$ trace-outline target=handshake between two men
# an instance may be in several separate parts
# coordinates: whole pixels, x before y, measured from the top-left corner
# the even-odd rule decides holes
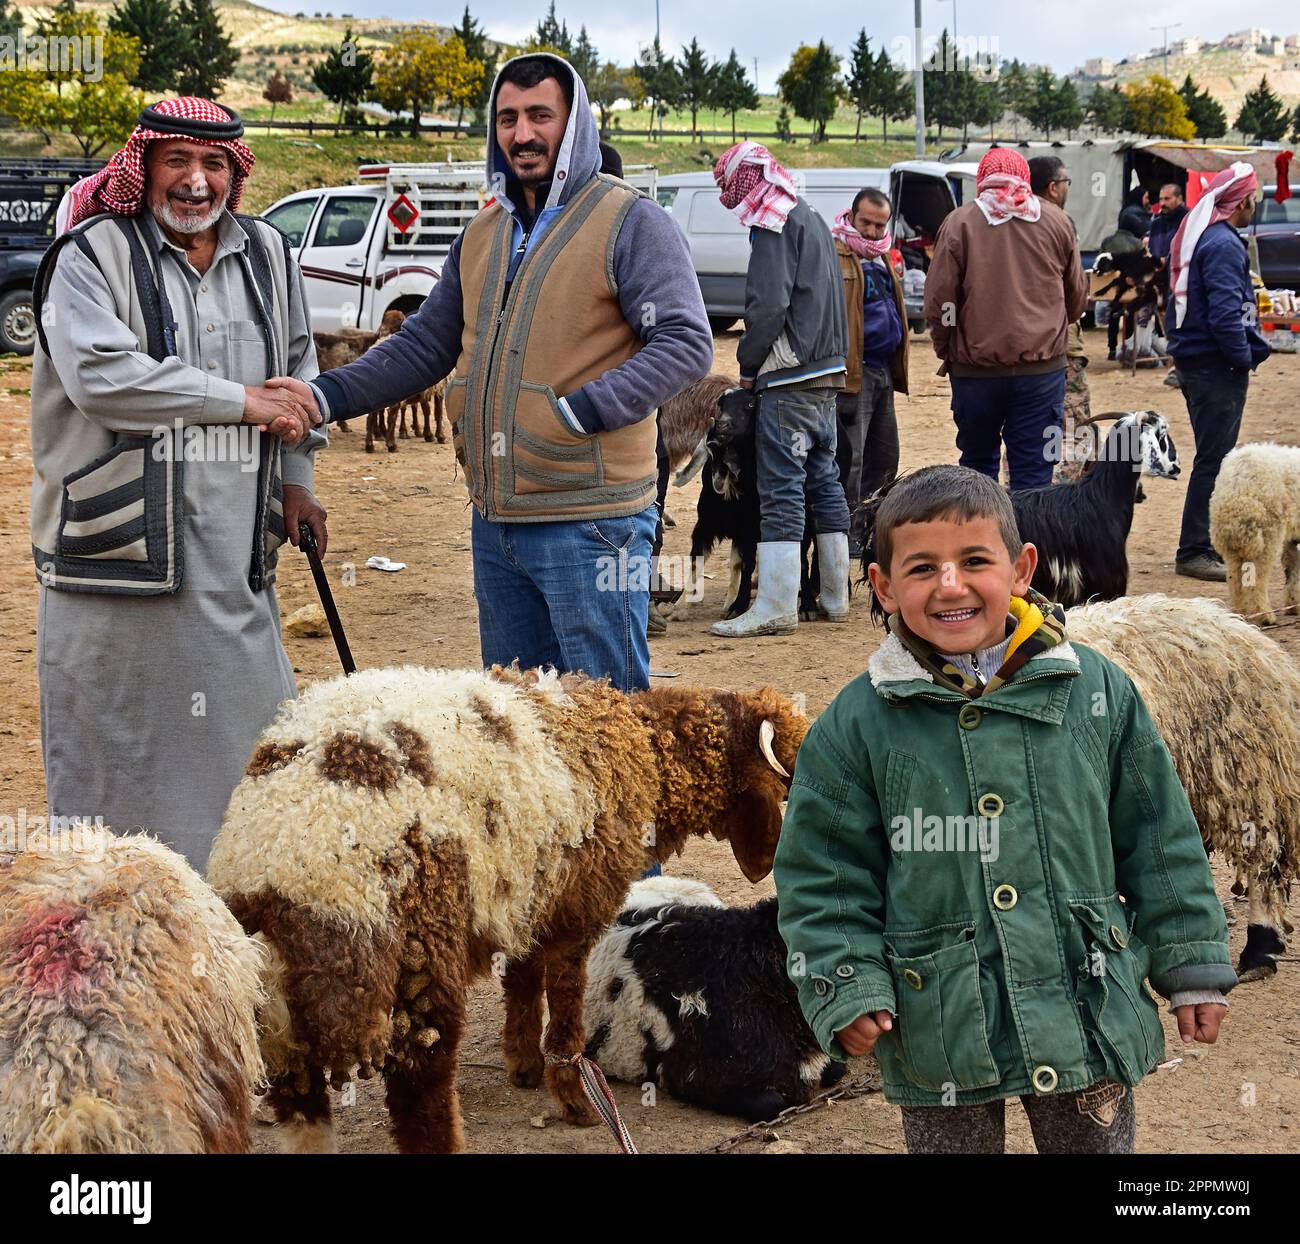
[[[304,441],[311,430],[323,422],[313,390],[305,382],[284,376],[268,379],[265,386],[245,386],[245,403],[243,421],[281,439],[287,447],[296,447]],[[282,488],[283,515],[288,538],[295,547],[300,543],[299,522],[307,522],[315,537],[320,555],[325,555],[328,543],[326,512],[308,488],[286,484]]]

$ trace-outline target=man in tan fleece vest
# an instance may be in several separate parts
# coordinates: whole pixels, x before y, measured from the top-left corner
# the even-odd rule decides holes
[[[534,53],[505,63],[492,90],[488,169],[495,197],[455,241],[434,290],[402,330],[352,364],[298,388],[336,420],[425,388],[455,370],[447,395],[455,448],[474,506],[471,536],[483,662],[586,671],[628,691],[648,686],[647,616],[656,512],[655,408],[708,372],[713,342],[684,236],[661,208],[618,179],[600,173],[598,135],[581,79],[560,57]]]

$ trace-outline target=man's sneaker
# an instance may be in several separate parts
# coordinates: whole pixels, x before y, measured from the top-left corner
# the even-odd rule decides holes
[[[1175,563],[1175,574],[1206,581],[1226,582],[1227,578],[1226,567],[1222,561],[1208,555],[1201,555]]]

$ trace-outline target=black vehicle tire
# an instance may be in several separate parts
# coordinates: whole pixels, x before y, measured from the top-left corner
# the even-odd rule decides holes
[[[923,335],[927,329],[927,325],[925,319],[914,319],[909,321],[909,327],[912,332],[917,335]]]
[[[727,332],[737,323],[738,317],[725,315],[709,315],[708,320],[711,329],[715,334]]]
[[[37,339],[37,329],[32,292],[20,289],[11,291],[0,298],[0,352],[9,352],[28,356],[33,353]]]

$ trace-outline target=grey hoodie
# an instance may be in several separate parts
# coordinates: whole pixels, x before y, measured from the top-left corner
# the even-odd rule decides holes
[[[658,406],[706,374],[712,363],[712,336],[685,237],[666,212],[648,198],[641,198],[629,211],[615,243],[612,268],[621,310],[645,345],[630,359],[561,399],[576,425],[587,433],[630,425],[652,414]],[[438,282],[415,315],[394,335],[348,366],[325,373],[315,383],[324,413],[331,419],[343,419],[393,403],[446,377],[459,355],[465,318],[459,269],[461,236],[452,245]],[[546,199],[528,233],[526,250],[530,250],[579,189],[599,172],[599,134],[582,80],[565,60],[551,56],[573,82],[573,104]],[[526,205],[510,196],[520,193],[495,137],[497,95],[506,62],[493,84],[489,110],[488,177],[497,199],[515,218],[515,246],[524,238]],[[548,313],[563,317],[564,308],[556,307]]]

